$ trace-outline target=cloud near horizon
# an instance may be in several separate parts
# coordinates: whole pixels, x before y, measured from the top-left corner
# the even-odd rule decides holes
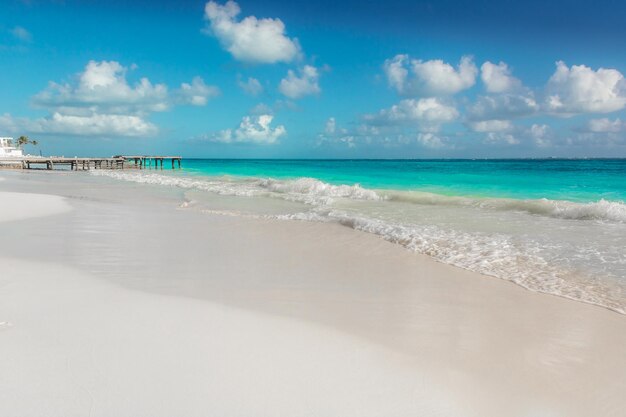
[[[363,117],[366,123],[376,125],[400,125],[413,124],[426,131],[437,131],[441,124],[448,123],[458,118],[459,114],[458,110],[453,106],[445,103],[440,99],[431,97],[432,98],[414,99],[405,99],[387,109],[383,109],[375,114],[367,114]]]
[[[428,61],[412,59],[406,54],[398,54],[384,62],[383,69],[389,86],[400,96],[415,96],[420,98],[403,99],[390,107],[362,115],[363,131],[369,129],[367,134],[359,136],[357,128],[345,133],[356,138],[367,137],[370,143],[410,143],[409,138],[414,138],[424,146],[428,144],[432,148],[454,147],[459,138],[492,146],[534,146],[538,148],[584,143],[591,140],[601,144],[601,135],[605,135],[607,143],[625,143],[626,124],[619,119],[611,120],[607,118],[590,120],[584,127],[561,128],[557,133],[544,121],[549,118],[616,112],[626,108],[626,83],[622,74],[614,69],[592,69],[584,65],[567,66],[562,61],[558,61],[554,72],[543,87],[535,90],[525,87],[520,79],[514,76],[508,64],[501,61],[496,64],[486,60],[480,67],[480,76],[485,92],[474,96],[452,97],[473,87],[478,71],[470,57],[464,56],[456,67],[437,59]],[[439,133],[443,125],[459,121],[445,136]],[[540,123],[515,123],[521,119],[541,119]],[[438,133],[428,138],[423,133]],[[466,130],[459,130],[457,126],[464,126]],[[333,136],[326,134],[326,142]],[[362,139],[352,143],[366,143]]]
[[[282,125],[274,127],[271,126],[274,116],[269,114],[262,114],[251,116],[244,116],[237,129],[226,129],[210,135],[206,135],[201,138],[202,141],[212,142],[225,144],[242,143],[270,145],[278,143],[279,138],[287,134],[286,128]]]
[[[593,119],[588,122],[586,130],[590,132],[599,133],[613,133],[626,132],[626,122],[625,122],[618,118],[614,120],[610,120],[609,118],[603,118],[599,119]]]
[[[555,72],[550,79],[547,86],[547,96],[545,102],[546,111],[556,114],[571,115],[586,113],[608,113],[623,110],[626,106],[626,82],[623,75],[618,70],[601,68],[595,71],[591,68],[584,65],[574,65],[569,67],[562,61],[557,61]]]
[[[430,97],[455,94],[474,86],[478,71],[471,57],[467,56],[462,57],[456,69],[451,65],[439,59],[424,61],[416,59],[410,59],[407,54],[400,54],[386,61],[383,66],[389,85],[402,95]]]
[[[182,83],[180,87],[170,92],[165,84],[153,84],[148,78],[142,78],[132,86],[125,80],[128,69],[116,61],[92,61],[85,66],[83,73],[78,73],[75,82],[62,84],[50,82],[48,87],[33,97],[33,105],[51,112],[49,116],[36,119],[18,118],[6,114],[0,118],[0,127],[12,132],[49,133],[76,135],[120,136],[134,137],[155,135],[159,129],[145,119],[150,113],[166,111],[177,105],[205,106],[209,99],[219,94],[218,87],[206,85],[201,77],[195,77],[191,83]]]

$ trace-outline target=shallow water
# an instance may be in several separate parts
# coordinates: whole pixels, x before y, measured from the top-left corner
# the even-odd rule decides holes
[[[183,171],[92,171],[93,174],[134,182],[174,187],[185,192],[185,207],[219,214],[253,216],[293,220],[336,222],[358,230],[376,234],[390,241],[443,262],[514,282],[531,290],[549,293],[603,306],[622,313],[626,312],[626,190],[626,160],[446,161],[234,161],[186,160]]]

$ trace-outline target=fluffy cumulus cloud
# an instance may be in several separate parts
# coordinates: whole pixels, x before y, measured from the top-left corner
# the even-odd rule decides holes
[[[428,132],[426,133],[419,133],[416,137],[416,141],[423,146],[427,148],[434,149],[442,149],[450,146],[439,136],[433,133]]]
[[[608,113],[623,109],[626,105],[626,82],[623,75],[617,70],[601,68],[595,71],[591,68],[584,65],[574,65],[570,67],[560,60],[556,65],[556,71],[549,80],[547,87],[547,96],[545,102],[546,111],[568,115],[584,113]]]
[[[253,116],[244,116],[238,128],[222,130],[216,134],[204,138],[211,142],[226,143],[224,144],[237,143],[268,144],[274,144],[278,143],[279,138],[286,135],[287,131],[283,125],[272,127],[273,116],[268,114]]]
[[[533,124],[528,130],[528,134],[533,141],[536,146],[541,147],[546,147],[551,145],[551,130],[549,126],[545,124]]]
[[[494,144],[505,145],[519,145],[520,141],[515,135],[511,133],[497,132],[487,132],[482,143],[496,145]]]
[[[508,131],[512,129],[513,125],[511,121],[507,120],[484,120],[486,121],[470,122],[469,127],[475,132],[497,132]]]
[[[218,95],[220,91],[217,87],[206,85],[204,81],[201,77],[194,77],[191,83],[182,83],[180,88],[176,93],[179,103],[184,104],[188,104],[196,106],[202,106],[207,105],[208,99]]]
[[[390,125],[400,125],[410,123],[417,123],[429,130],[436,130],[441,124],[450,122],[458,118],[459,112],[454,106],[446,104],[440,99],[431,97],[422,99],[408,99],[402,100],[397,104],[387,109],[383,109],[375,114],[365,115],[364,118],[369,124]]]
[[[235,59],[246,62],[259,63],[291,62],[299,56],[301,52],[297,39],[289,38],[286,34],[284,23],[279,19],[266,18],[258,19],[254,16],[247,16],[241,20],[237,19],[242,10],[235,1],[230,0],[223,5],[210,0],[205,7],[205,18],[209,24],[205,31],[216,37],[220,43]]]
[[[599,119],[593,119],[588,122],[586,130],[590,132],[599,133],[618,133],[624,131],[626,132],[626,122],[624,122],[618,118],[613,120],[606,118]]]
[[[240,78],[238,80],[238,86],[247,94],[252,96],[256,96],[262,93],[264,89],[260,82],[256,78],[250,77],[245,81]]]
[[[475,101],[467,106],[465,115],[471,129],[475,131],[488,132],[499,132],[510,129],[511,125],[510,119],[532,116],[537,114],[541,107],[535,98],[535,94],[529,89],[524,87],[519,79],[512,76],[509,66],[502,61],[497,64],[487,61],[481,65],[481,78],[488,95],[479,96]]]
[[[25,132],[43,134],[89,135],[100,136],[119,136],[136,137],[154,135],[158,130],[155,125],[138,116],[128,115],[95,114],[83,115],[69,115],[56,112],[49,117],[36,119],[14,118],[9,115],[0,116],[0,125],[12,133]]]
[[[384,69],[389,85],[400,94],[406,95],[431,96],[452,95],[474,86],[478,70],[471,57],[463,56],[456,68],[441,60],[433,60],[425,61],[414,59],[410,59],[408,55],[398,55],[384,62]]]
[[[208,99],[218,94],[219,90],[215,87],[206,85],[200,77],[194,78],[191,83],[184,83],[171,93],[165,84],[154,84],[146,78],[142,78],[132,86],[125,77],[129,69],[114,61],[90,61],[73,83],[52,83],[32,99],[34,104],[49,111],[50,116],[37,119],[16,118],[6,115],[0,121],[0,126],[26,132],[77,135],[129,136],[145,136],[154,135],[158,129],[145,119],[150,113],[165,111],[176,105],[186,104],[200,106],[206,104]]]
[[[91,107],[99,111],[120,112],[146,112],[167,110],[169,106],[167,85],[161,84],[153,84],[146,78],[142,78],[133,86],[129,85],[126,79],[127,68],[115,61],[90,61],[86,66],[83,72],[78,75],[77,83],[73,84],[68,83],[62,84],[51,82],[47,88],[34,97],[34,103],[42,107],[78,108],[82,109]]]
[[[407,66],[409,59],[408,55],[402,54],[398,54],[394,58],[386,60],[383,67],[386,75],[389,86],[395,89],[398,93],[403,94],[406,92],[407,84],[409,73]]]
[[[286,77],[282,79],[279,85],[279,91],[284,95],[292,99],[297,99],[307,95],[315,94],[319,94],[321,90],[319,86],[319,72],[317,68],[306,64],[297,74],[289,69]]]
[[[479,72],[470,57],[463,57],[456,67],[441,60],[424,61],[412,59],[407,55],[397,55],[383,63],[388,85],[402,95],[409,96],[388,108],[362,115],[362,125],[343,134],[354,139],[352,143],[381,145],[391,147],[417,145],[433,149],[451,149],[466,146],[455,140],[465,136],[489,146],[519,146],[527,151],[531,146],[545,153],[547,148],[559,149],[574,144],[606,146],[624,143],[625,122],[619,118],[600,118],[589,120],[585,126],[568,131],[564,128],[554,129],[550,121],[558,117],[582,114],[605,113],[626,109],[626,80],[617,69],[592,69],[583,65],[570,67],[558,61],[556,71],[544,87],[536,89],[525,87],[506,62],[483,62]],[[485,91],[472,99],[471,96],[453,99],[450,95],[472,88],[479,73]],[[321,138],[337,138],[335,121],[331,117]],[[459,120],[467,127],[466,131],[454,131],[456,123],[442,133],[441,126]],[[531,122],[517,124],[515,120],[523,118]],[[541,124],[536,122],[540,116]]]
[[[521,94],[500,94],[484,96],[480,96],[476,101],[467,107],[467,118],[471,120],[502,120],[533,115],[541,108],[531,92],[525,92]]]
[[[507,64],[503,62],[496,64],[487,61],[481,65],[481,79],[487,92],[492,93],[504,93],[514,91],[520,89],[522,85],[521,81],[511,75],[511,72]]]

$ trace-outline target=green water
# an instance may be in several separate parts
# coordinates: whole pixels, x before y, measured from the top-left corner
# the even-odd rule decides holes
[[[249,177],[268,177],[282,179],[293,179],[301,177],[311,177],[333,184],[359,184],[365,188],[413,190],[449,195],[484,197],[497,197],[521,199],[537,199],[542,198],[583,202],[597,201],[601,199],[612,201],[626,201],[626,159],[578,160],[357,160],[242,160],[186,159],[184,163],[185,173],[193,175],[214,176],[227,175]]]

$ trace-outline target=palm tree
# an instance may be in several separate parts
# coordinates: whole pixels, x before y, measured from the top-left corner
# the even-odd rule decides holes
[[[38,141],[29,139],[28,136],[20,136],[17,140],[16,145],[17,143],[17,147],[21,149],[24,145],[31,144],[35,147],[38,143]]]

